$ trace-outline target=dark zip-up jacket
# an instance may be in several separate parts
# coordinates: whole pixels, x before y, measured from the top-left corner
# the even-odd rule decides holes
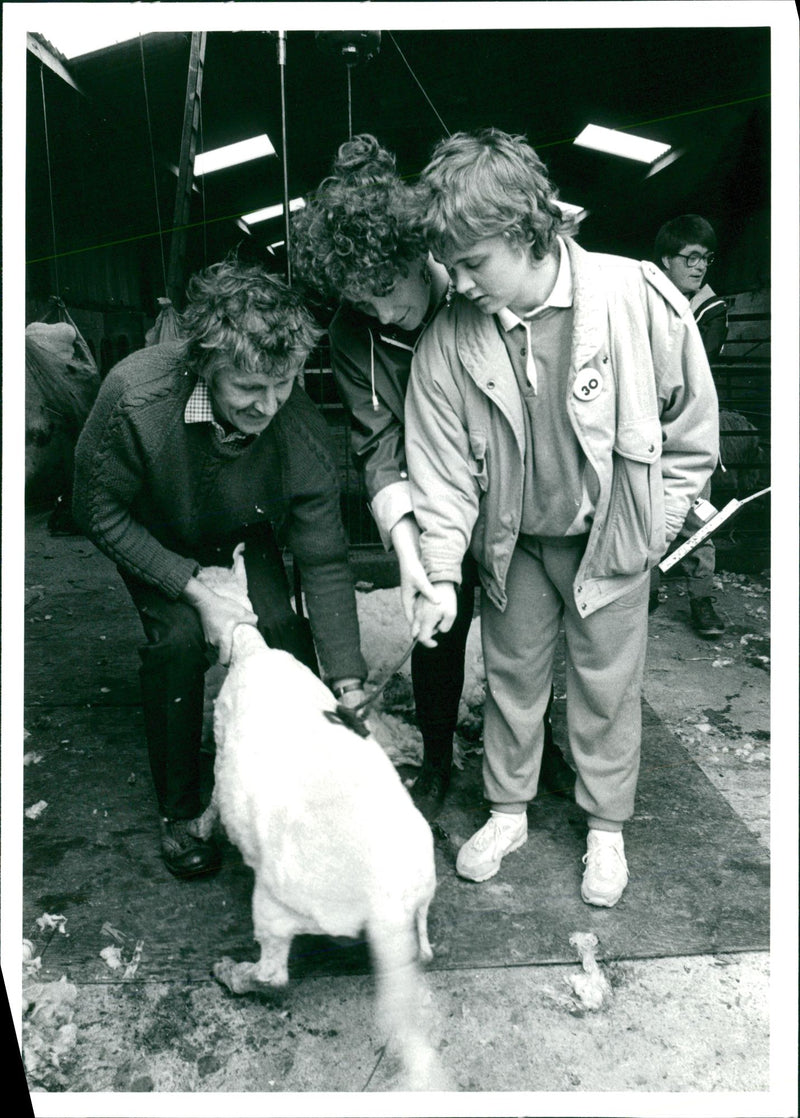
[[[696,321],[709,361],[713,362],[718,358],[727,334],[727,305],[725,300],[719,296],[706,283],[690,300],[690,306]]]
[[[404,407],[412,359],[425,325],[412,332],[384,326],[343,302],[329,326],[332,369],[339,393],[350,417],[351,448],[356,466],[363,476],[370,508],[385,546],[389,549],[391,528],[405,515],[413,512],[404,445]]]

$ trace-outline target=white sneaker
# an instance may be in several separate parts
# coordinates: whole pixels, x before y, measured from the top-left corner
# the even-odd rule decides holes
[[[456,868],[458,875],[476,882],[482,882],[496,874],[504,856],[520,848],[527,840],[527,817],[525,812],[514,814],[491,810],[488,822],[469,839],[460,849],[457,857]]]
[[[628,869],[625,856],[622,832],[614,832],[589,829],[587,841],[587,851],[582,860],[586,867],[582,881],[581,894],[584,902],[598,906],[613,907],[620,898],[628,882]]]

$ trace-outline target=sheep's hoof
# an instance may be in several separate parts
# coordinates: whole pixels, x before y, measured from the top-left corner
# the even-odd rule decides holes
[[[253,964],[247,963],[237,963],[229,957],[224,957],[213,965],[213,974],[216,979],[231,992],[235,994],[242,994],[260,988],[260,984],[253,982],[252,977]]]
[[[212,972],[215,978],[231,992],[237,995],[254,992],[259,992],[268,994],[280,992],[288,983],[288,973],[285,968],[276,968],[273,973],[264,974],[263,963],[241,962],[237,963],[229,957],[224,957],[213,966]]]

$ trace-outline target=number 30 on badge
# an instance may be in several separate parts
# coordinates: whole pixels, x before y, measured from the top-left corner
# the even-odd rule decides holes
[[[601,374],[596,370],[591,368],[587,368],[580,371],[576,378],[573,388],[573,393],[579,400],[590,401],[596,398],[601,392],[603,385],[603,379]]]

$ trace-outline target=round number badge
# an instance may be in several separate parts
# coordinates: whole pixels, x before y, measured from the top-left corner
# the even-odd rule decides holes
[[[603,378],[599,371],[592,368],[585,368],[579,372],[576,378],[573,389],[573,393],[579,400],[590,401],[596,398],[601,392],[603,385]]]

